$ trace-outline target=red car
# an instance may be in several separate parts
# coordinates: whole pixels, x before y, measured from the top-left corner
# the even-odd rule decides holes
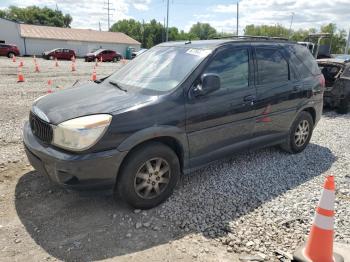
[[[8,44],[2,44],[1,42],[0,47],[0,55],[2,56],[6,56],[10,58],[14,56],[19,56],[20,54],[20,52],[17,46],[16,45]]]
[[[100,62],[102,56],[102,61],[107,61],[116,62],[121,60],[122,59],[122,55],[112,50],[100,49],[97,50],[91,53],[89,53],[84,57],[86,62],[87,62],[95,61],[96,57]]]
[[[74,50],[69,49],[57,48],[59,49],[55,49],[48,51],[47,51],[42,54],[43,58],[47,59],[52,60],[56,58],[59,60],[71,60],[73,56],[76,57],[76,54]]]

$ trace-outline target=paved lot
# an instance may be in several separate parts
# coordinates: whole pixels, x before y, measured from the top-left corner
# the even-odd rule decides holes
[[[25,58],[23,71],[26,82],[17,84],[17,64],[1,56],[0,61],[0,226],[0,261],[37,261],[44,260],[89,261],[94,260],[131,261],[235,261],[247,255],[263,258],[267,261],[278,260],[275,251],[293,252],[306,238],[321,191],[323,181],[326,174],[335,174],[337,184],[336,223],[336,240],[342,244],[350,243],[350,114],[343,116],[330,112],[326,112],[316,129],[310,145],[302,154],[289,155],[275,148],[271,148],[238,154],[212,164],[182,179],[173,196],[161,206],[148,211],[133,210],[109,196],[85,194],[63,190],[32,170],[25,158],[21,142],[21,128],[28,115],[31,104],[35,98],[46,93],[48,89],[47,80],[53,80],[52,91],[57,92],[69,87],[78,80],[89,81],[94,64],[77,60],[77,72],[71,72],[70,61],[60,62],[57,69],[53,62],[37,59],[40,65],[41,73],[34,73],[33,58]],[[99,77],[108,75],[119,67],[121,63],[104,63],[96,68]]]

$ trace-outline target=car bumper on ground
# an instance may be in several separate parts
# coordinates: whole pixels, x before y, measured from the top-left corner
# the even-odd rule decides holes
[[[62,186],[73,189],[113,189],[116,181],[116,177],[121,163],[127,152],[121,152],[115,149],[96,153],[78,154],[65,152],[47,145],[42,144],[33,134],[27,121],[24,126],[23,133],[24,146],[28,159],[31,164],[38,172],[47,176],[54,182]]]

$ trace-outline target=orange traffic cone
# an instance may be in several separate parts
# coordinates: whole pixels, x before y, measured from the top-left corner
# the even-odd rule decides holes
[[[35,65],[36,63],[36,56],[34,54],[33,58]]]
[[[76,71],[76,69],[75,62],[72,62],[71,69],[72,72]]]
[[[20,61],[19,67],[23,67],[24,65],[23,61]]]
[[[75,56],[73,55],[71,59],[72,62],[75,62],[76,60]]]
[[[38,64],[36,62],[35,64],[35,72],[40,72],[40,69]]]
[[[100,59],[100,63],[104,62],[103,61],[103,57],[101,55]]]
[[[58,61],[56,57],[55,60],[55,67],[56,67],[60,66],[58,65]]]
[[[316,214],[311,229],[308,240],[305,246],[300,248],[294,253],[293,257],[295,261],[306,262],[342,262],[344,261],[343,257],[338,254],[334,253],[333,254],[334,216],[335,189],[334,176],[328,176],[325,181],[324,188],[321,197],[320,201],[316,210]]]
[[[51,90],[52,83],[53,83],[51,79],[49,79],[47,83],[48,84],[48,88],[47,93],[52,93],[52,88]]]
[[[22,73],[21,67],[18,67],[18,78],[17,82],[19,83],[20,82],[24,82],[24,80],[25,82],[24,77]]]
[[[14,62],[16,62],[16,57],[17,56],[13,55],[12,60]]]
[[[91,77],[92,82],[93,81],[96,81],[97,79],[96,71],[95,66]]]

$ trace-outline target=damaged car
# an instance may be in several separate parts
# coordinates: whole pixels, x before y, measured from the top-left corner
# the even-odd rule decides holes
[[[334,109],[341,114],[345,114],[349,112],[350,96],[350,61],[346,59],[333,58],[331,59],[321,59],[317,60],[317,62],[321,71],[324,76],[325,80],[324,103],[325,106]]]

